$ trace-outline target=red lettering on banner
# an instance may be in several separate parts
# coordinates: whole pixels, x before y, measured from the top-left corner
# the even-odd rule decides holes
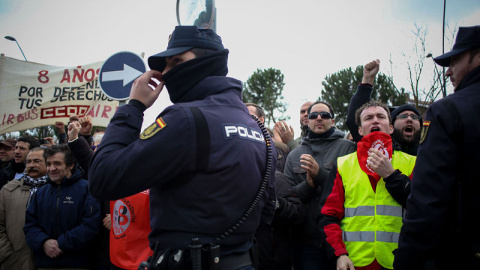
[[[8,124],[12,124],[15,122],[11,121],[11,120],[15,118],[15,115],[11,114],[4,114],[3,118],[2,125]],[[5,122],[6,120],[6,124]]]
[[[109,106],[105,105],[104,108],[103,113],[102,111],[102,116],[100,117],[105,118],[109,118],[109,115],[108,117],[107,112],[109,112],[113,109]]]
[[[33,109],[28,111],[17,115],[17,123],[20,123],[26,120],[34,120],[38,117],[37,108],[35,108]]]
[[[13,124],[15,123],[11,120],[15,119],[15,115],[11,114],[8,115],[7,124]]]
[[[74,71],[73,82],[76,82],[77,77],[79,82],[83,82],[83,78],[85,71],[84,69],[81,69],[81,74],[79,70],[80,70],[81,66],[78,66],[76,71],[75,69]]]
[[[91,107],[87,105],[70,105],[68,106],[59,106],[47,108],[42,108],[41,111],[41,119],[59,118],[68,117],[75,115],[83,116],[88,110]]]
[[[94,115],[94,107],[91,107],[90,109],[85,116],[91,116],[93,119]]]
[[[83,67],[81,66],[77,66],[77,68],[72,70],[65,69],[64,72],[62,79],[59,83],[67,83],[84,82],[84,80],[87,82],[91,82],[95,80],[97,77],[99,73],[100,69],[95,70],[92,68],[86,70],[81,68]]]
[[[43,71],[39,71],[38,81],[41,83],[47,83],[49,82],[48,71],[46,70],[41,70]]]
[[[90,81],[89,82],[94,80],[95,78],[95,70],[93,69],[89,69],[86,71],[84,76],[86,81]],[[91,75],[88,75],[89,74]]]
[[[95,111],[95,106],[92,106],[88,112],[87,112],[86,116],[91,116],[92,118],[97,117],[98,117],[98,114],[100,110],[100,105],[97,105],[97,109]]]
[[[64,74],[61,81],[59,82],[62,83],[65,81],[68,83],[70,83],[70,74],[68,69],[65,69],[64,72]]]

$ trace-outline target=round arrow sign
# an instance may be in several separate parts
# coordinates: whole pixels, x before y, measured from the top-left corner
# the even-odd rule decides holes
[[[107,96],[115,100],[124,100],[128,99],[132,85],[134,80],[146,71],[145,63],[141,57],[131,52],[119,52],[108,58],[104,63],[100,71],[99,78],[100,87]]]

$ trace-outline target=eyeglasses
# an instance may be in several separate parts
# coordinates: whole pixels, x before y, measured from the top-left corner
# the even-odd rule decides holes
[[[322,111],[324,112],[311,112],[309,115],[309,119],[313,120],[318,118],[319,114],[321,117],[321,119],[331,119],[332,117],[332,115],[328,112]]]
[[[401,114],[396,117],[399,119],[407,119],[409,117],[413,120],[417,120],[421,119],[421,117],[415,114]]]

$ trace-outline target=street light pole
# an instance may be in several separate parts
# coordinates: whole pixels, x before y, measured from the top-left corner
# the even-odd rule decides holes
[[[446,4],[446,0],[444,0],[443,15],[443,28],[442,45],[442,54],[446,53],[445,52],[445,22]],[[446,95],[446,80],[445,71],[445,67],[443,67],[443,97],[447,96]]]
[[[27,61],[28,61],[23,52],[23,51],[18,42],[14,37],[10,36],[5,36],[6,39],[11,41],[15,41],[17,44],[26,62]]]

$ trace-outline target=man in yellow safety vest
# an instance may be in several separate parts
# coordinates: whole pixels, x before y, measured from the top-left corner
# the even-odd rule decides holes
[[[377,101],[371,100],[358,109],[356,113],[356,120],[362,140],[357,143],[357,151],[337,159],[337,169],[333,170],[322,194],[319,225],[326,242],[326,248],[329,258],[336,259],[337,263],[337,269],[343,270],[350,269],[393,269],[393,251],[397,248],[399,235],[402,224],[403,209],[410,190],[410,182],[415,163],[415,157],[402,152],[393,150],[391,136],[393,129],[388,108],[383,104]]]

